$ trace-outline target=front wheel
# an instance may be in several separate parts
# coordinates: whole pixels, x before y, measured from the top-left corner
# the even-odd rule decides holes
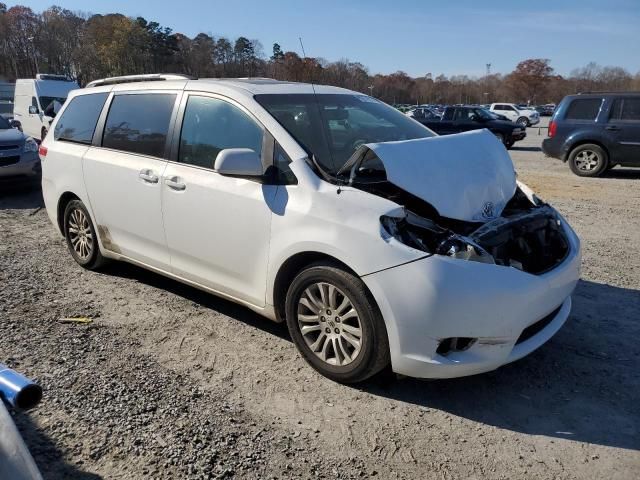
[[[606,171],[608,163],[608,158],[604,149],[598,145],[594,144],[583,144],[573,149],[570,154],[568,159],[569,167],[574,174],[584,177],[596,177]]]
[[[44,140],[48,132],[48,129],[46,127],[42,127],[41,132],[41,141],[45,141]]]
[[[286,298],[286,319],[289,332],[296,346],[306,361],[321,374],[335,381],[343,383],[354,383],[363,381],[379,372],[390,363],[389,344],[383,319],[371,295],[362,281],[354,275],[335,265],[322,263],[309,266],[297,275],[289,288]]]
[[[88,212],[83,203],[79,200],[73,200],[65,207],[64,218],[64,233],[70,253],[76,262],[84,268],[91,270],[97,269],[105,263],[105,259],[100,252],[96,232]]]
[[[522,127],[529,127],[530,125],[529,120],[525,117],[521,117],[517,119],[516,124]]]

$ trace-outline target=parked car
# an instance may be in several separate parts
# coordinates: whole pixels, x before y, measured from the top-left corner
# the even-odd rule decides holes
[[[555,105],[548,104],[550,105],[543,105],[535,107],[536,111],[538,112],[540,116],[552,116],[554,112],[555,108]]]
[[[43,139],[47,132],[51,122],[56,113],[65,101],[70,91],[79,88],[78,84],[64,76],[43,74],[38,74],[35,79],[17,79],[15,87],[15,98],[13,110],[14,118],[21,122],[23,130],[26,134],[38,139]]]
[[[510,121],[496,119],[492,113],[479,107],[464,106],[466,107],[447,107],[442,118],[433,115],[426,117],[414,116],[413,118],[437,133],[443,135],[458,133],[472,130],[487,129],[493,133],[507,149],[511,148],[516,142],[525,138],[526,134],[525,129]]]
[[[340,382],[362,381],[389,365],[395,372],[416,377],[457,377],[491,370],[527,355],[550,339],[567,320],[580,266],[580,241],[560,214],[516,180],[512,159],[493,134],[483,130],[441,137],[386,104],[368,96],[341,88],[259,79],[203,80],[157,75],[147,82],[138,77],[100,80],[72,93],[39,149],[43,160],[43,194],[49,218],[65,237],[72,258],[85,269],[96,269],[107,259],[125,260],[239,303],[271,319],[286,322],[293,341],[307,362],[322,374]]]
[[[489,111],[491,111],[504,116],[523,127],[529,127],[538,124],[540,120],[538,112],[528,109],[521,109],[514,104],[502,103],[492,103]]]
[[[34,139],[26,135],[18,129],[18,124],[13,121],[7,121],[4,117],[0,116],[0,187],[15,186],[27,184],[36,184],[40,182],[40,175],[41,171],[40,162],[38,155],[38,146]]]
[[[549,124],[548,137],[542,143],[543,152],[548,156],[560,159],[568,163],[572,172],[579,176],[594,177],[617,165],[635,167],[640,167],[640,93],[620,92],[618,93],[602,93],[571,95],[564,98],[558,106]]]
[[[410,110],[405,113],[406,115],[419,121],[434,120],[439,120],[441,117],[441,115],[437,113],[429,107],[417,107]]]

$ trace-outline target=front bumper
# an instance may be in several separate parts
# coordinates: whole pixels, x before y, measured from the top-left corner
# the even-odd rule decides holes
[[[571,247],[568,256],[555,269],[540,275],[533,275],[514,268],[454,259],[436,255],[393,268],[363,276],[363,280],[374,296],[385,320],[389,339],[392,367],[396,373],[419,378],[453,378],[490,371],[527,355],[549,340],[567,320],[571,307],[571,294],[579,280],[581,254],[579,238],[564,222],[564,227]],[[445,356],[436,352],[442,340],[451,337],[476,338],[468,350],[451,352]]]
[[[512,142],[513,141],[519,141],[524,139],[525,137],[526,139],[526,132],[523,130],[519,132],[513,132],[511,135]]]
[[[0,162],[0,184],[8,186],[19,185],[29,183],[38,183],[41,179],[41,163],[37,152],[21,153],[18,162],[9,164],[3,166]]]
[[[538,117],[530,117],[529,120],[530,126],[532,126],[536,125],[540,122],[540,118]]]

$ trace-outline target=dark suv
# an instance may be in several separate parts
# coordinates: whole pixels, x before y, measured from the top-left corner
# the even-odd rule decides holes
[[[616,165],[640,167],[640,92],[620,93],[594,93],[571,95],[564,98],[557,108],[549,124],[548,137],[543,141],[542,148],[546,155],[568,162],[572,171],[579,176],[595,177]]]
[[[413,118],[440,135],[445,135],[486,128],[492,132],[503,143],[507,149],[511,149],[515,142],[524,139],[526,136],[525,128],[511,121],[498,119],[500,116],[492,112],[479,107],[471,106],[459,106],[457,107],[446,107],[442,118],[432,116],[428,118],[424,117],[414,116]]]

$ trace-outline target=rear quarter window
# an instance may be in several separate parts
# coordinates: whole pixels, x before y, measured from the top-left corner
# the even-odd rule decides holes
[[[602,98],[592,98],[588,99],[573,99],[567,109],[565,119],[570,120],[595,120],[602,104]]]
[[[54,140],[59,140],[87,144],[91,144],[93,136],[99,116],[109,93],[97,93],[95,94],[80,95],[73,98],[58,120],[54,130]]]

